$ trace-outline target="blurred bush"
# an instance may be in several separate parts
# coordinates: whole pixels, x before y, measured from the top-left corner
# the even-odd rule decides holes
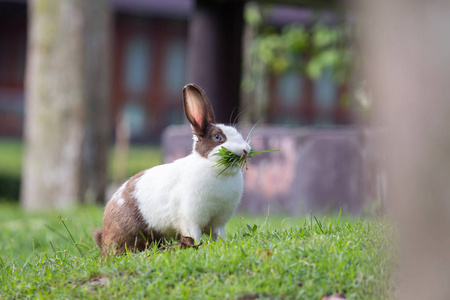
[[[318,79],[325,70],[329,69],[333,70],[336,81],[342,83],[348,81],[352,70],[354,53],[353,40],[355,27],[337,12],[317,12],[311,23],[307,24],[288,24],[281,28],[276,28],[267,24],[267,11],[270,7],[262,8],[258,5],[248,5],[245,14],[246,24],[256,31],[257,35],[248,49],[253,57],[261,61],[269,71],[281,74],[293,69],[298,70],[312,79]],[[254,69],[253,72],[262,72],[262,69]]]

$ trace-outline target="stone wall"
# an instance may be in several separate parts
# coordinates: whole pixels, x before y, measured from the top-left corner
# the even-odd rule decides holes
[[[342,210],[353,214],[361,214],[372,187],[367,183],[370,166],[363,131],[354,128],[324,129],[314,129],[302,128],[290,129],[278,127],[257,127],[253,133],[253,145],[258,150],[279,149],[281,152],[257,154],[248,164],[248,170],[244,172],[245,184],[245,190],[239,209],[248,213],[267,214],[270,205],[270,213],[287,213],[292,215],[312,212],[319,213]],[[192,135],[189,126],[173,126],[166,129],[163,135],[162,143],[164,154],[164,162],[170,162],[178,158],[188,155],[192,150]],[[247,135],[249,129],[242,129],[243,137]]]

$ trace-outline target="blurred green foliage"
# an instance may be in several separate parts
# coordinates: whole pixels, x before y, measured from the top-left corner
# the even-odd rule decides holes
[[[336,81],[341,83],[348,80],[352,64],[353,50],[351,43],[353,32],[352,25],[344,22],[334,22],[330,24],[323,22],[320,13],[316,13],[316,21],[309,25],[297,24],[291,24],[279,29],[266,25],[264,21],[264,9],[257,5],[248,5],[245,14],[246,23],[259,33],[248,50],[254,59],[259,60],[262,64],[254,63],[251,72],[263,72],[267,70],[278,74],[282,74],[293,69],[298,70],[310,78],[315,79],[319,78],[324,70],[329,69],[333,70]]]

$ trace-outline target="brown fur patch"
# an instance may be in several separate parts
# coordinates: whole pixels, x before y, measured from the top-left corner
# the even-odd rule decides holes
[[[124,253],[127,249],[131,251],[142,251],[146,249],[148,245],[161,240],[161,236],[149,228],[142,215],[138,207],[137,201],[134,196],[136,181],[144,174],[144,170],[130,179],[126,184],[125,188],[121,194],[109,201],[105,209],[103,229],[101,232],[97,231],[94,234],[94,239],[101,250],[103,255],[107,255],[111,252],[118,254]],[[119,205],[117,201],[122,198],[124,200],[122,205]]]
[[[212,125],[208,127],[204,136],[198,136],[198,140],[195,145],[195,150],[203,157],[207,158],[210,152],[217,146],[222,144],[226,142],[227,138],[223,132],[219,127]],[[222,140],[220,141],[216,141],[215,142],[214,137],[216,134],[220,134],[222,136]]]

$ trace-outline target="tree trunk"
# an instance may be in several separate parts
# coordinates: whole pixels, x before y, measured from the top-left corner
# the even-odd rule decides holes
[[[105,191],[107,183],[108,144],[109,138],[109,117],[110,113],[109,109],[110,97],[110,71],[111,13],[109,0],[86,0],[86,19],[84,31],[86,40],[85,49],[85,58],[84,81],[86,92],[86,100],[87,104],[85,128],[83,148],[83,156],[81,175],[81,182],[79,198],[87,202],[104,203],[105,197]]]
[[[362,18],[367,26],[364,34],[365,58],[369,83],[376,108],[376,121],[384,127],[386,141],[383,150],[387,155],[387,165],[389,170],[388,201],[395,222],[398,226],[399,240],[400,273],[399,299],[450,299],[450,233],[450,100],[448,95],[450,72],[450,40],[447,35],[450,24],[450,1],[438,1],[381,0],[365,2],[365,13]]]
[[[103,69],[97,74],[86,71],[90,68],[94,68],[108,59],[107,51],[96,57],[99,62],[95,64],[86,57],[86,49],[95,48],[86,36],[89,26],[85,27],[87,9],[97,1],[79,0],[62,1],[56,0],[34,0],[29,2],[29,38],[26,77],[26,106],[25,134],[26,147],[24,160],[21,203],[26,208],[66,207],[79,201],[87,193],[82,190],[87,187],[82,179],[92,177],[83,164],[87,164],[88,168],[104,168],[104,163],[97,165],[92,163],[92,158],[97,151],[82,146],[96,139],[104,144],[104,137],[100,138],[93,128],[91,115],[95,113],[103,125],[102,114],[108,115],[108,111],[99,113],[105,106],[107,94],[103,91],[107,86]],[[98,94],[92,94],[93,89],[86,88],[90,79],[99,90]],[[100,125],[99,131],[103,135],[106,129]],[[99,44],[104,45],[100,37]]]

